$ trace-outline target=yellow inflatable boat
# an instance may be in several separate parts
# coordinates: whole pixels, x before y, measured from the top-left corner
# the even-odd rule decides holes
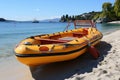
[[[96,28],[95,25],[92,21],[88,20],[77,20],[74,22],[75,28],[76,29],[71,30],[67,30],[62,32],[52,33],[53,34],[38,35],[26,38],[26,39],[21,41],[14,49],[16,57],[19,61],[25,64],[30,66],[46,64],[54,62],[64,61],[74,59],[76,58],[87,51],[88,47],[89,46],[93,46],[100,42],[100,41],[102,37],[101,31],[100,33]],[[79,26],[83,26],[84,27],[79,27]]]

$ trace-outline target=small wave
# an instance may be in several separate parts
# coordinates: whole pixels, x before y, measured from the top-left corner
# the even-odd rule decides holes
[[[9,57],[14,55],[10,53],[2,53],[1,55],[0,53],[0,58]]]
[[[0,50],[0,59],[2,57],[6,57],[13,56],[14,55],[13,51],[13,47],[8,48],[10,47],[1,47]]]

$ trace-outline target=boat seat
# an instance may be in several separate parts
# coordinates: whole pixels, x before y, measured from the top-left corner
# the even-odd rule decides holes
[[[77,37],[80,38],[86,35],[85,33],[73,33],[73,37]]]
[[[50,44],[61,43],[65,43],[69,41],[67,40],[59,40],[47,39],[40,39],[41,44]]]
[[[49,39],[55,39],[56,40],[62,36],[60,35],[54,35],[49,37],[51,38]]]
[[[76,39],[76,37],[68,37],[70,36],[67,37],[59,38],[59,40],[62,40],[65,41],[63,40],[67,41],[71,41]]]
[[[82,32],[73,32],[73,37],[77,37],[80,38],[84,36],[88,35],[88,29],[86,28],[85,30],[84,28]]]

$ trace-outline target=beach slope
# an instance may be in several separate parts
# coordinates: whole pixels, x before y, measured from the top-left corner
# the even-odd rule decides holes
[[[102,41],[106,42],[111,45],[110,51],[109,49],[107,52],[108,53],[104,53],[107,51],[105,51],[107,47],[105,46],[103,45],[105,44],[103,44],[99,46],[103,46],[98,48],[100,51],[100,53],[105,54],[107,55],[103,55],[104,59],[98,63],[97,67],[92,69],[92,71],[90,72],[86,72],[82,74],[75,74],[69,78],[64,80],[120,80],[120,30],[119,30],[115,32],[114,32],[103,37]],[[101,60],[99,59],[103,57],[101,57],[97,60]]]

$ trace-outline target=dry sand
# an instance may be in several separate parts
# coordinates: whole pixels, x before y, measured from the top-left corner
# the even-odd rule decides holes
[[[82,74],[74,74],[71,78],[67,79],[64,80],[120,80],[120,30],[118,31],[117,31],[108,35],[104,36],[105,37],[101,40],[104,41],[111,45],[110,51],[109,49],[107,52],[107,54],[108,55],[105,55],[103,60],[99,62],[99,63],[96,68],[93,68],[91,72],[87,72]],[[103,53],[101,54],[106,54],[106,53],[104,53],[104,50],[106,50],[106,47],[102,46],[105,44],[101,44],[103,45],[101,46],[105,48],[101,48],[100,52]]]
[[[120,30],[117,31],[105,36],[104,37],[101,42],[97,47],[100,52],[100,56],[99,59],[96,60],[92,59],[92,58],[89,53],[86,53],[77,58],[77,59],[70,61],[55,63],[50,64],[42,66],[34,67],[32,67],[30,68],[20,63],[16,60],[14,56],[13,56],[6,58],[1,58],[0,61],[0,80],[120,80]]]

